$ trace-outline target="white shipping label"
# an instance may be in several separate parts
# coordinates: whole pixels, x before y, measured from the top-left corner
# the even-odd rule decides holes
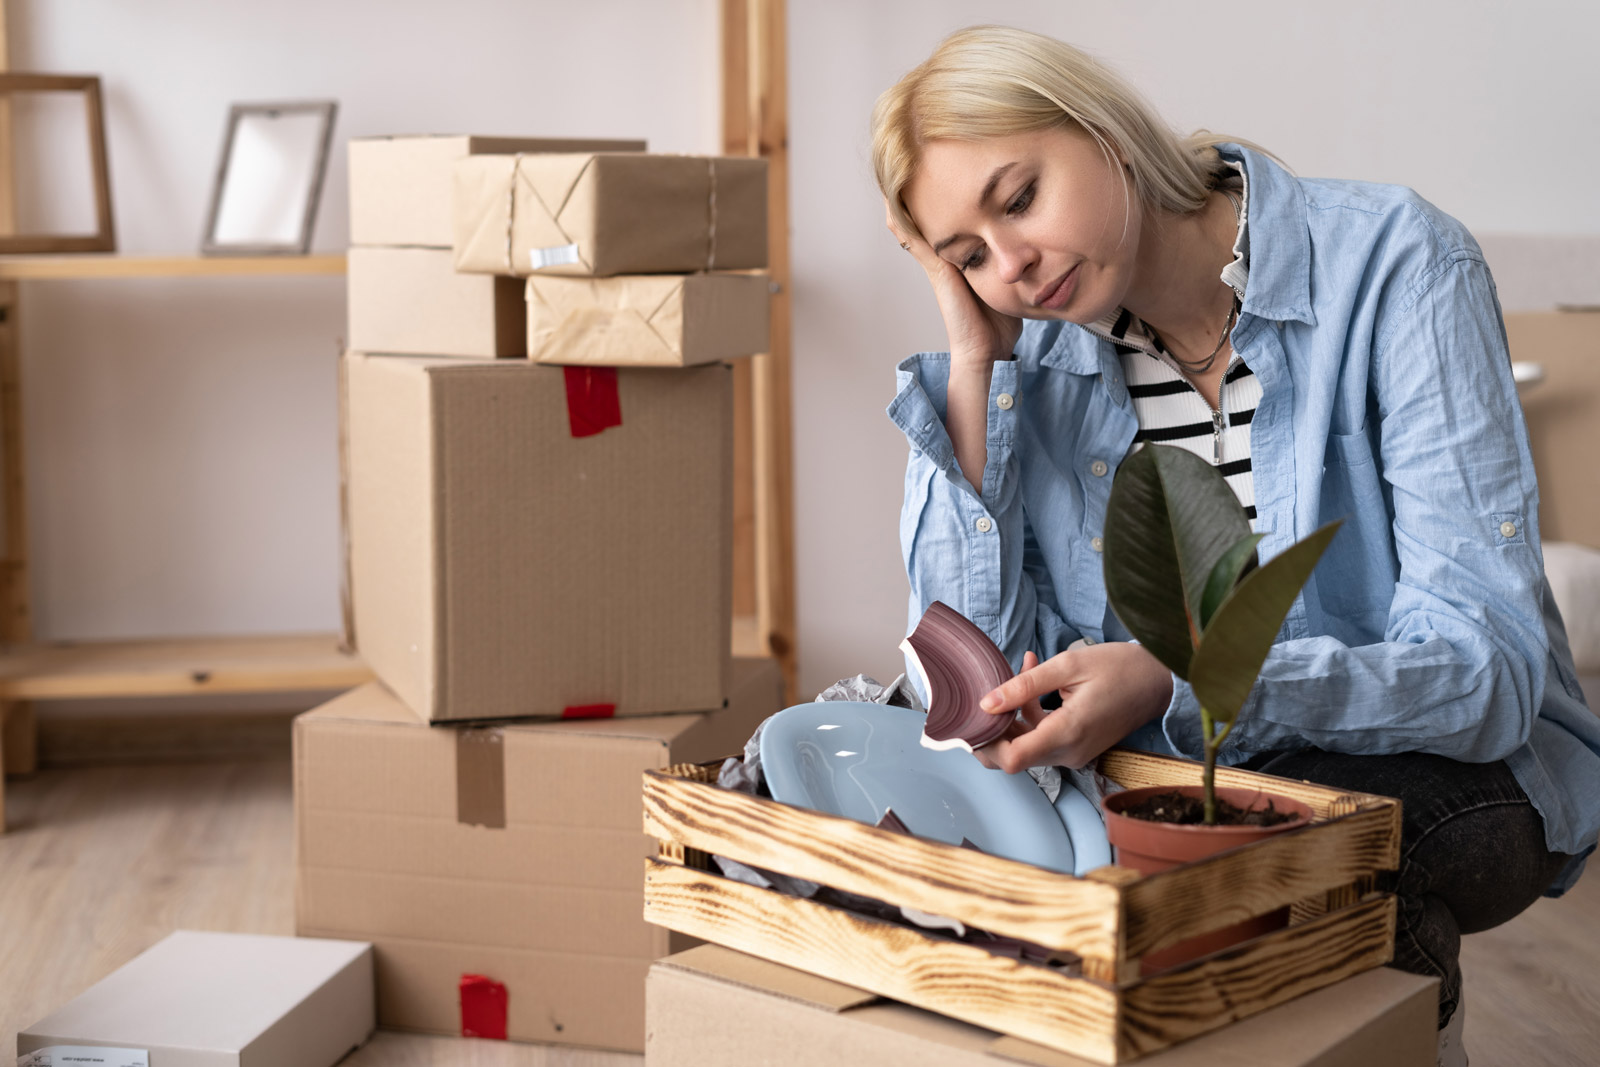
[[[551,267],[580,263],[579,244],[573,243],[568,245],[531,248],[529,253],[531,270],[537,271]]]
[[[49,1046],[17,1057],[17,1067],[149,1067],[149,1055],[148,1050],[93,1046]]]

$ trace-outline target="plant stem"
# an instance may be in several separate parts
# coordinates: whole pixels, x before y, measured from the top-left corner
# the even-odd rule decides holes
[[[1203,791],[1204,800],[1203,819],[1205,825],[1216,825],[1216,805],[1214,779],[1215,761],[1220,738],[1215,737],[1215,723],[1209,711],[1202,705],[1200,709],[1204,744]]]

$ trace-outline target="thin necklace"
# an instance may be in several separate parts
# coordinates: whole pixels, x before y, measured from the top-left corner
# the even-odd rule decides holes
[[[1237,321],[1240,305],[1238,294],[1234,292],[1228,314],[1216,344],[1211,352],[1203,359],[1192,361],[1184,359],[1169,351],[1174,361],[1187,370],[1202,374],[1210,370],[1228,339],[1231,330]],[[1242,206],[1239,200],[1231,191],[1222,190],[1234,206],[1237,221],[1242,213]],[[1156,333],[1151,327],[1151,333]]]

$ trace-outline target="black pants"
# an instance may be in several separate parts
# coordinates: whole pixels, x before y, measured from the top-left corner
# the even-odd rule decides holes
[[[1545,849],[1543,822],[1505,763],[1468,764],[1433,755],[1354,756],[1307,749],[1257,754],[1244,768],[1348,790],[1395,797],[1403,802],[1401,859],[1398,871],[1380,876],[1379,888],[1394,892],[1399,900],[1394,966],[1409,972],[1441,978],[1439,1024],[1442,1029],[1459,1004],[1461,994],[1460,937],[1505,923],[1538,899],[1571,857]]]

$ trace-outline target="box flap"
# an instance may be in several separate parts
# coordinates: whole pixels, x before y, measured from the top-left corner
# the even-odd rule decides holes
[[[530,357],[546,362],[579,363],[604,366],[669,365],[681,361],[684,326],[684,275],[632,275],[606,279],[530,276],[526,288]]]
[[[716,945],[707,944],[658,961],[657,967],[710,977],[804,1003],[829,1012],[838,1012],[880,1000],[875,994]]]

